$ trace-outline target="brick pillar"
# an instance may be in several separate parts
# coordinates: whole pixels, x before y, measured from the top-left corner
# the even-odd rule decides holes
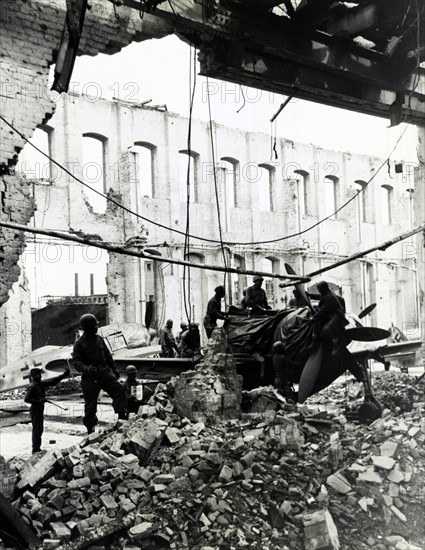
[[[241,414],[240,404],[242,387],[241,378],[237,375],[234,358],[229,348],[226,329],[215,330],[207,345],[204,361],[194,369],[181,374],[176,385],[174,404],[177,413],[194,421],[216,422],[218,418],[238,418]]]

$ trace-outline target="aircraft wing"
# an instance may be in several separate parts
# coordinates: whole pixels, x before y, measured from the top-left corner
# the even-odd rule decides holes
[[[56,377],[61,373],[68,369],[72,351],[72,346],[45,346],[34,351],[23,358],[16,361],[5,366],[1,366],[0,375],[0,392],[7,391],[26,386],[29,384],[29,376],[31,368],[38,367],[43,369],[42,380],[48,380]]]
[[[160,344],[155,346],[149,346],[137,348],[124,348],[116,349],[112,354],[114,361],[118,364],[123,363],[130,364],[138,359],[155,356],[161,354],[161,348]]]
[[[400,356],[415,352],[415,351],[421,347],[422,343],[419,339],[414,341],[408,341],[396,343],[386,344],[379,346],[371,347],[373,346],[366,346],[362,349],[358,344],[355,349],[351,349],[349,345],[350,352],[356,360],[369,359],[377,359],[377,357],[383,358]]]

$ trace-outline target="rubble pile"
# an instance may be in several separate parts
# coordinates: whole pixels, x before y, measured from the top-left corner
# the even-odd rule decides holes
[[[396,371],[391,372],[381,372],[373,373],[372,379],[373,393],[383,408],[388,409],[395,414],[411,411],[415,404],[421,402],[425,404],[425,377],[418,381],[410,376]],[[330,407],[336,411],[347,409],[355,410],[363,403],[364,397],[364,391],[362,385],[357,383],[354,378],[347,373],[341,387],[341,384],[335,384],[327,388],[309,399],[309,405],[325,406],[328,411]]]
[[[312,550],[323,548],[347,550],[376,549],[418,550],[425,540],[423,523],[424,501],[423,484],[425,464],[424,453],[425,426],[420,403],[416,402],[411,411],[398,414],[385,410],[382,418],[367,426],[361,426],[347,421],[340,411],[312,413],[312,408],[286,405],[263,396],[252,403],[251,412],[242,414],[241,419],[219,419],[213,424],[176,415],[172,400],[174,384],[159,385],[149,404],[140,408],[138,415],[84,439],[78,446],[33,457],[26,463],[14,462],[19,472],[14,505],[39,534],[43,549],[121,549],[226,550],[248,548],[267,550],[307,549]]]

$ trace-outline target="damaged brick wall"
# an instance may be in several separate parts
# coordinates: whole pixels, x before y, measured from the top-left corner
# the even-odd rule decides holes
[[[30,189],[22,178],[13,175],[7,176],[2,175],[0,178],[0,208],[2,220],[24,225],[28,224],[33,214],[35,208],[34,201],[31,195]],[[25,245],[24,236],[22,233],[11,229],[4,228],[0,230],[0,304],[6,303],[8,296],[8,292],[14,282],[18,281],[20,269],[17,263]]]
[[[22,192],[25,184],[12,175],[20,151],[25,143],[25,138],[30,139],[38,125],[46,123],[54,112],[54,104],[48,90],[49,69],[54,60],[59,45],[66,13],[66,1],[39,0],[31,1],[1,1],[0,8],[0,23],[2,30],[2,40],[0,46],[0,61],[2,113],[9,124],[16,128],[18,134],[4,121],[0,119],[0,172],[3,176],[2,191],[7,187],[9,198],[14,197],[6,211],[2,202],[1,219],[17,222],[20,215],[14,213],[16,199],[27,214],[20,223],[28,223],[35,206],[28,193]],[[155,21],[147,14],[142,22],[137,12],[123,6],[119,6],[119,18],[115,17],[113,4],[93,0],[87,13],[79,51],[79,55],[113,54],[132,42],[152,38],[159,38],[172,32],[172,27],[166,23]],[[17,262],[24,243],[24,236],[13,232],[1,232],[0,251],[5,247],[4,242],[11,240],[15,245],[8,261],[0,263],[0,305],[8,299],[8,292],[19,273]]]

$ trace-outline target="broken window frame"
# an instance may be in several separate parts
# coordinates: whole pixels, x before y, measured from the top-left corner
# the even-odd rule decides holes
[[[100,134],[92,132],[86,132],[82,134],[82,181],[99,192],[105,195],[107,194],[107,160],[108,138]],[[99,214],[105,214],[107,207],[107,198],[102,199],[102,197],[85,187],[82,190],[94,213]],[[97,143],[101,144],[101,162],[93,161],[86,162],[85,154],[86,148],[84,140],[92,140],[92,143]],[[96,183],[91,180],[86,181],[85,166],[90,163],[97,164],[101,169],[101,185],[93,185]],[[97,202],[92,202],[95,197]]]

